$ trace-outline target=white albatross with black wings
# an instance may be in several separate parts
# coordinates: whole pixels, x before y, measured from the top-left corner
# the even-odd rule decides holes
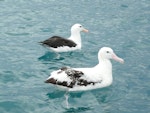
[[[74,24],[71,28],[71,36],[69,38],[65,38],[58,36],[54,36],[44,41],[40,42],[41,44],[45,46],[50,48],[52,50],[56,52],[64,52],[71,51],[79,49],[81,49],[82,46],[81,41],[81,37],[80,33],[81,31],[86,32],[88,32],[88,30],[84,28],[81,24]]]
[[[112,74],[112,65],[110,59],[113,59],[121,63],[124,63],[124,60],[120,58],[115,54],[111,48],[107,47],[104,47],[100,49],[98,53],[98,57],[99,63],[95,66],[91,68],[74,68],[64,67],[58,70],[52,72],[49,78],[44,82],[49,83],[62,87],[60,88],[64,88],[68,91],[82,91],[89,90],[93,89],[106,87],[112,84],[113,79]]]

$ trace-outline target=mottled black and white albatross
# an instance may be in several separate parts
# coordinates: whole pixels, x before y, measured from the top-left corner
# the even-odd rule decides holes
[[[82,91],[89,90],[93,89],[106,87],[112,84],[113,80],[112,73],[112,65],[110,60],[112,59],[117,61],[121,63],[125,62],[124,61],[123,59],[118,57],[113,51],[111,48],[107,47],[103,47],[99,50],[98,54],[98,58],[99,62],[96,66],[89,68],[75,68],[65,67],[58,70],[52,72],[45,82],[48,83],[55,85],[66,90],[67,91]]]
[[[88,30],[84,28],[81,24],[74,24],[71,28],[71,36],[69,38],[65,38],[58,36],[53,36],[50,38],[44,41],[40,42],[41,44],[49,48],[53,51],[58,52],[64,52],[73,51],[79,49],[81,49],[82,45],[80,32],[82,31],[84,32],[88,32]]]

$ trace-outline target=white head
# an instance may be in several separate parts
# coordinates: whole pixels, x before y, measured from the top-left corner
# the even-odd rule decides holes
[[[84,28],[81,24],[75,24],[71,27],[71,31],[72,33],[75,32],[79,32],[83,31],[84,32],[88,32],[88,30]]]
[[[80,33],[81,31],[86,32],[88,32],[88,30],[84,28],[81,24],[74,24],[71,28],[71,36],[68,38],[70,39],[76,43],[79,50],[80,48],[81,50],[81,45],[82,47],[81,42],[81,37]]]
[[[124,63],[124,60],[123,59],[118,57],[113,51],[111,48],[107,47],[103,47],[99,50],[98,57],[99,61],[103,60],[107,60],[112,59],[121,63]]]

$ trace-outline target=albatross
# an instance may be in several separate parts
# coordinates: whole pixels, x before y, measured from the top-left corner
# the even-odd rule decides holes
[[[98,55],[98,61],[99,61],[97,65],[93,67],[89,68],[79,68],[63,67],[55,71],[51,72],[50,76],[46,79],[45,83],[49,83],[57,86],[66,90],[67,91],[84,91],[89,90],[106,87],[111,85],[113,81],[112,72],[112,64],[110,60],[112,59],[121,63],[124,63],[124,60],[116,55],[113,50],[109,47],[103,47],[99,50]]]
[[[60,36],[53,36],[48,39],[44,41],[40,42],[43,46],[45,46],[49,48],[53,51],[58,52],[64,52],[73,51],[79,49],[81,49],[82,45],[80,32],[82,31],[84,32],[88,32],[88,30],[84,28],[81,24],[74,24],[71,28],[71,34],[69,38],[64,38]]]

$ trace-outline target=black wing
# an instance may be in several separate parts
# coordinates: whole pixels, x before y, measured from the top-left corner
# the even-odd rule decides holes
[[[54,36],[42,42],[39,43],[42,43],[44,45],[55,48],[63,46],[75,47],[77,44],[72,41],[68,39],[63,38],[58,36]]]

